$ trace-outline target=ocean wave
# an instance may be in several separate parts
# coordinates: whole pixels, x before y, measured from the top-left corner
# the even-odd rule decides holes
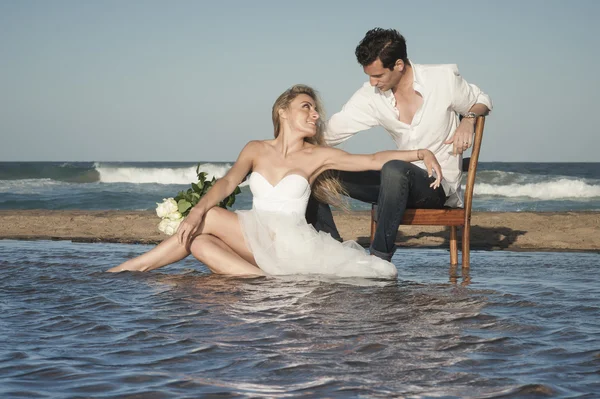
[[[0,181],[41,179],[50,179],[61,182],[82,183],[89,183],[98,181],[98,174],[91,162],[64,162],[60,163],[56,162],[0,162]]]
[[[127,183],[140,184],[144,183],[167,184],[188,184],[197,181],[196,170],[196,166],[176,167],[168,168],[123,166],[103,165],[101,162],[94,165],[99,174],[99,181],[102,183]],[[218,164],[206,163],[200,165],[200,170],[207,173],[207,179],[220,178],[231,168],[231,164]]]
[[[0,180],[0,193],[25,194],[32,194],[45,192],[50,187],[63,185],[68,183],[62,182],[48,178],[43,178],[41,179],[31,179],[9,180]]]
[[[484,183],[497,186],[522,185],[540,183],[554,182],[562,180],[579,180],[589,184],[600,184],[600,179],[596,178],[592,176],[588,177],[584,176],[571,176],[558,173],[547,174],[533,173],[526,173],[510,171],[496,170],[478,170],[477,175],[477,183]]]
[[[477,181],[480,183],[485,183],[493,185],[505,185],[516,184],[533,183],[547,180],[547,176],[518,173],[516,172],[497,170],[479,171],[478,169],[477,176]]]
[[[590,184],[582,180],[565,178],[552,181],[524,184],[515,184],[499,185],[484,183],[475,183],[475,195],[485,195],[511,197],[528,197],[543,200],[547,200],[570,199],[574,198],[581,199],[588,199],[600,197],[600,185]]]

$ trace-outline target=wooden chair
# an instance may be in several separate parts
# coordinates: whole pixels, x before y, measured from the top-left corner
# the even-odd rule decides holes
[[[455,266],[458,262],[457,227],[462,225],[462,267],[469,267],[470,263],[470,227],[473,193],[478,162],[485,121],[485,117],[479,116],[476,121],[475,134],[471,157],[463,159],[463,171],[468,172],[466,188],[464,194],[464,208],[426,209],[406,209],[401,225],[438,225],[450,227],[450,263]],[[377,205],[373,203],[371,213],[371,229],[370,240],[372,243],[377,223]]]

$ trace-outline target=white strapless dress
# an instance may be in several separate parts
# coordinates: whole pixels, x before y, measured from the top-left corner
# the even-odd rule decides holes
[[[253,206],[251,210],[235,211],[238,216],[247,245],[252,252],[259,267],[268,275],[278,275],[313,274],[344,277],[384,278],[388,279],[397,278],[397,269],[393,264],[368,254],[360,245],[353,241],[339,242],[331,237],[328,233],[318,232],[305,219],[306,209],[311,192],[310,184],[305,178],[297,174],[289,174],[273,187],[260,173],[252,172],[249,178],[249,184],[253,197]]]

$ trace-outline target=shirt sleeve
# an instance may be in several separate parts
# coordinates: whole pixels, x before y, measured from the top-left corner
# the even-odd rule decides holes
[[[452,97],[452,109],[456,112],[464,115],[470,110],[473,105],[478,104],[486,105],[491,112],[493,105],[490,97],[477,86],[473,84],[470,84],[465,80],[461,76],[456,65],[452,65],[452,88],[453,92]]]
[[[328,121],[324,137],[327,144],[333,146],[337,145],[348,139],[359,132],[379,125],[375,112],[367,93],[365,93],[363,87],[355,93],[343,107],[341,111],[333,115]]]

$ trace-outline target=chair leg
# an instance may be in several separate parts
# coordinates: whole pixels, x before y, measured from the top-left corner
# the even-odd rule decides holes
[[[462,245],[462,268],[470,268],[470,222],[468,222],[463,226]]]
[[[455,226],[450,226],[450,261],[451,265],[457,265],[458,263],[458,255],[457,234],[457,227]]]
[[[377,226],[377,216],[376,211],[377,213],[377,208],[375,204],[372,205],[371,214],[371,222],[370,239],[370,243],[372,243],[374,238],[374,236]]]

